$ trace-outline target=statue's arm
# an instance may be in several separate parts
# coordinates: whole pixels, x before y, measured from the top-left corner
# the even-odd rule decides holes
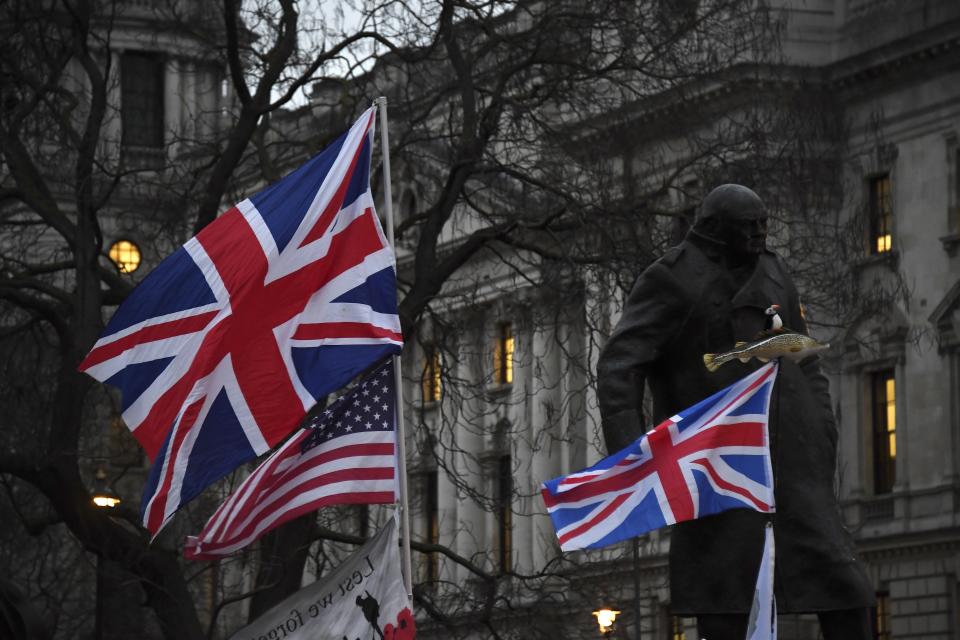
[[[676,335],[686,319],[690,306],[685,299],[682,287],[666,266],[656,263],[640,274],[625,304],[623,314],[602,351],[597,365],[598,397],[603,432],[608,454],[621,450],[644,432],[641,409],[643,398],[644,383],[651,365],[661,355],[664,345]]]

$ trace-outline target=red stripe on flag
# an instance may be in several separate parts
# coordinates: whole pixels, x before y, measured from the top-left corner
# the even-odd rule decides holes
[[[694,437],[676,444],[673,448],[676,453],[671,455],[675,459],[687,454],[699,451],[706,447],[714,448],[728,446],[763,446],[763,424],[756,422],[739,423],[736,430],[712,429],[699,434]],[[635,468],[611,477],[601,477],[590,482],[578,485],[562,493],[562,502],[574,502],[585,499],[594,498],[602,494],[621,491],[630,487],[658,469],[658,464],[663,461],[652,456]]]
[[[393,477],[393,468],[373,467],[333,471],[301,484],[283,494],[273,494],[284,485],[296,481],[300,476],[309,471],[332,461],[378,455],[383,456],[394,456],[394,448],[392,443],[375,445],[355,445],[351,447],[369,447],[366,453],[360,453],[336,455],[340,450],[330,451],[321,456],[299,463],[263,484],[254,495],[254,499],[230,517],[233,523],[244,520],[264,504],[263,497],[269,495],[269,503],[283,497],[289,497],[305,489],[345,480],[388,479]],[[337,475],[342,473],[378,471],[386,469],[390,476],[372,475],[368,477],[357,475],[352,477]]]
[[[169,489],[175,469],[178,455],[184,439],[189,433],[201,410],[204,400],[200,399],[187,407],[183,414],[179,425],[175,425],[174,438],[170,443],[166,455],[167,466],[155,492],[146,514],[146,527],[152,532],[157,532],[163,523],[164,513]],[[154,464],[160,464],[163,462],[155,459]]]
[[[331,198],[326,208],[314,226],[308,233],[300,245],[302,247],[320,238],[326,233],[329,226],[341,209],[359,157],[365,141],[357,145],[350,165],[336,192]],[[368,122],[363,135],[368,138],[370,122]]]
[[[765,512],[770,512],[770,506],[745,489],[741,486],[733,484],[725,480],[717,473],[710,460],[706,459],[693,461],[691,464],[696,464],[709,475],[715,485],[722,489],[738,495],[744,499],[752,503],[758,511]]]
[[[395,497],[392,491],[386,492],[357,492],[332,496],[290,509],[277,518],[270,526],[257,533],[258,537],[293,519],[316,510],[325,506],[345,504],[389,504],[394,502]],[[251,542],[255,538],[233,537],[229,539],[206,543],[199,538],[190,538],[184,550],[186,558],[192,560],[213,560],[227,555],[220,550],[239,545],[239,549]],[[198,544],[203,551],[196,552]]]
[[[254,282],[239,280],[234,271],[223,266],[243,262],[245,254],[259,251],[258,241],[247,223],[241,218],[232,226],[231,237],[235,248],[213,242],[204,246],[215,262],[223,280],[230,290],[231,300],[245,298],[244,304],[207,333],[198,351],[206,356],[192,363],[189,370],[155,402],[147,418],[133,429],[133,433],[153,461],[179,408],[196,381],[205,376],[229,353],[241,353],[254,340],[268,340],[276,343],[268,328],[280,325],[304,310],[308,299],[302,292],[312,291],[363,261],[365,257],[383,247],[371,213],[359,217],[333,238],[330,252],[324,258],[265,286],[259,270]],[[268,394],[255,394],[247,396],[248,406],[267,444],[273,447],[296,426],[305,413],[287,374],[276,378],[277,387]],[[247,372],[238,368],[235,373],[242,388],[250,389]],[[287,370],[281,358],[268,361],[285,374]],[[281,391],[287,400],[280,403]]]
[[[255,508],[243,511],[240,518],[241,522],[239,528],[231,528],[231,537],[248,535],[256,526],[260,522],[267,518],[265,514],[280,511],[296,497],[337,483],[349,482],[358,483],[381,480],[391,480],[395,477],[393,468],[377,467],[338,470],[322,475],[315,478],[297,483],[285,492],[281,494],[271,495],[270,500],[258,503]],[[337,497],[351,494],[355,490],[337,491],[329,497]]]
[[[219,311],[211,311],[197,315],[145,327],[125,337],[92,350],[79,365],[78,370],[83,371],[121,354],[128,349],[142,344],[193,333],[202,330],[216,315]]]
[[[559,537],[559,541],[561,545],[565,544],[567,540],[571,539],[592,528],[598,523],[607,517],[629,498],[632,494],[626,493],[618,496],[613,500],[609,504],[590,520],[583,523],[581,525]]]
[[[284,463],[291,458],[291,452],[298,451],[302,442],[312,434],[309,430],[303,429],[288,441],[241,483],[240,487],[224,501],[209,520],[205,528],[208,537],[214,538],[220,536],[222,531],[233,521],[234,513],[245,505],[251,500],[255,500],[261,492],[262,483],[270,483],[276,467]]]
[[[393,340],[402,341],[402,337],[400,333],[366,323],[348,322],[331,322],[327,323],[300,324],[292,339],[303,340],[315,340],[335,338],[384,338]]]

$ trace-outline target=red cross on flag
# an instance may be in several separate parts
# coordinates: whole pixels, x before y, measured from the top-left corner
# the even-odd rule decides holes
[[[141,506],[144,525],[155,534],[185,502],[244,462],[267,452],[295,428],[318,399],[337,389],[383,357],[401,351],[402,339],[396,308],[394,257],[376,217],[369,181],[374,112],[372,108],[328,148],[278,182],[231,208],[153,270],[117,311],[79,369],[121,390],[124,420],[154,462]]]

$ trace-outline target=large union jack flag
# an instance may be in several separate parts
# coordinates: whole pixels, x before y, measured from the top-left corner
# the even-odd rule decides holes
[[[542,495],[556,530],[562,550],[600,548],[664,526],[737,508],[746,508],[772,513],[775,509],[768,436],[769,403],[778,365],[773,362],[657,426],[623,450],[580,472],[543,483]]]
[[[378,360],[401,349],[402,337],[397,313],[394,256],[380,228],[369,183],[374,111],[371,107],[340,139],[282,180],[229,209],[151,272],[117,311],[79,369],[122,390],[123,419],[154,462],[141,506],[145,526],[155,534],[182,505],[239,465],[268,451],[296,427],[317,399],[337,389]]]

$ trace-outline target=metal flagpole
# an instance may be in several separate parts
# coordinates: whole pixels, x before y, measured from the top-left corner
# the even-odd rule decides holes
[[[408,489],[406,465],[406,449],[404,423],[401,364],[400,355],[393,356],[394,382],[396,389],[396,408],[399,478],[400,482],[401,514],[402,560],[404,582],[408,597],[412,598],[412,573]],[[387,98],[382,96],[374,100],[380,115],[386,225],[386,232],[389,243],[396,256],[389,147],[389,136],[387,112]]]

